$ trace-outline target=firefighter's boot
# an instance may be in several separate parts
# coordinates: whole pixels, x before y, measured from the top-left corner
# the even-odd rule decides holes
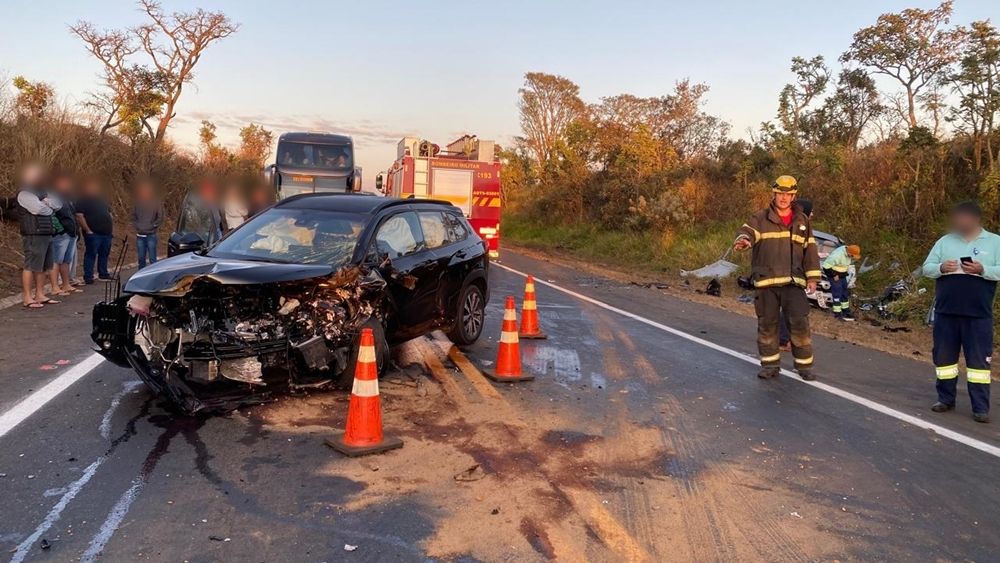
[[[798,368],[798,373],[801,378],[806,381],[812,381],[816,380],[816,376],[813,372],[812,368]]]
[[[758,372],[757,377],[761,379],[772,379],[777,377],[780,373],[780,367],[764,367]]]

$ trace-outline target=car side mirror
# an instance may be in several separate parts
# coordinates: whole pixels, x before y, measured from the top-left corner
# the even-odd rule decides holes
[[[351,176],[351,181],[350,188],[352,192],[360,192],[362,189],[362,174],[360,168],[355,168],[353,173]]]
[[[263,170],[263,177],[266,184],[270,186],[274,186],[275,176],[275,164],[267,165]]]
[[[206,243],[198,233],[183,233],[173,232],[168,241],[168,256],[173,256],[185,253],[199,251],[205,249]]]

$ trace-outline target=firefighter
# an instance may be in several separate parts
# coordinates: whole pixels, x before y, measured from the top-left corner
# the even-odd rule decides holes
[[[991,370],[990,366],[993,344],[993,304],[997,283],[1000,279],[1000,236],[981,228],[981,209],[975,202],[962,202],[951,210],[951,231],[936,242],[923,265],[923,275],[936,280],[933,332],[933,361],[936,368],[936,386],[939,400],[930,407],[935,412],[941,413],[955,408],[960,351],[964,351],[967,383],[974,420],[983,423],[989,423]]]
[[[848,275],[852,262],[861,259],[861,248],[857,245],[841,245],[831,252],[823,262],[822,267],[831,285],[832,303],[831,308],[837,320],[846,321],[854,321],[850,306],[850,293]]]
[[[778,336],[780,316],[784,316],[790,330],[793,355],[796,369],[804,380],[814,380],[812,347],[808,319],[809,305],[805,290],[813,293],[821,276],[818,252],[808,217],[793,202],[797,193],[797,183],[794,177],[783,174],[772,185],[773,198],[770,206],[754,215],[742,226],[734,243],[734,249],[739,251],[752,248],[752,279],[756,290],[755,308],[758,319],[758,349],[762,368],[757,377],[768,379],[776,377],[780,369],[780,354]]]

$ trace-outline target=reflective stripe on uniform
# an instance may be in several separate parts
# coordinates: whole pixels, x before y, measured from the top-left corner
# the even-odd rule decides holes
[[[953,379],[957,377],[959,372],[959,368],[957,364],[952,365],[936,367],[937,379],[945,380],[949,379]]]
[[[805,274],[807,278],[819,278],[822,276],[822,272],[819,270],[806,270]]]
[[[838,303],[834,303],[831,307],[831,308],[834,313],[838,313],[843,311],[843,307]]]
[[[807,238],[800,235],[791,235],[791,238],[793,241],[803,245],[803,246],[807,244]]]
[[[355,378],[352,389],[352,394],[359,397],[374,397],[379,395],[378,381],[377,379],[365,380]]]
[[[812,356],[805,358],[796,358],[794,359],[794,363],[798,365],[809,365],[813,363],[814,362],[814,358],[815,357]]]
[[[848,266],[841,266],[837,265],[839,266],[832,266],[830,269],[836,272],[841,273],[847,273],[849,269]]]
[[[763,356],[760,358],[760,362],[763,363],[776,362],[780,361],[781,357],[780,351],[779,353],[774,355],[768,356]]]
[[[792,234],[788,231],[783,230],[781,231],[769,232],[759,233],[758,237],[761,239],[768,239],[789,238]]]
[[[786,284],[794,280],[790,277],[779,277],[775,278],[770,278],[757,280],[753,283],[755,287],[765,287],[773,285]]]
[[[742,227],[749,230],[753,233],[754,237],[754,242],[760,238],[760,232],[756,229],[752,227],[748,224],[744,223]],[[742,236],[748,238],[744,233]]]
[[[968,383],[985,384],[989,384],[991,381],[991,374],[990,370],[967,368],[967,379]]]

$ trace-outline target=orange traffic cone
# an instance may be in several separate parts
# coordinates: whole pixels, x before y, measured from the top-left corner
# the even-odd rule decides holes
[[[520,328],[518,336],[521,338],[532,339],[544,339],[548,337],[540,329],[535,293],[535,289],[533,276],[528,275],[526,281]]]
[[[497,382],[513,382],[533,380],[534,376],[530,374],[522,375],[517,328],[517,323],[514,296],[507,296],[495,371],[491,372],[484,372],[484,375]]]
[[[351,457],[382,452],[400,447],[404,444],[400,439],[383,435],[375,349],[373,332],[369,327],[362,330],[352,391],[349,404],[346,431],[325,440],[326,444],[341,453]]]

